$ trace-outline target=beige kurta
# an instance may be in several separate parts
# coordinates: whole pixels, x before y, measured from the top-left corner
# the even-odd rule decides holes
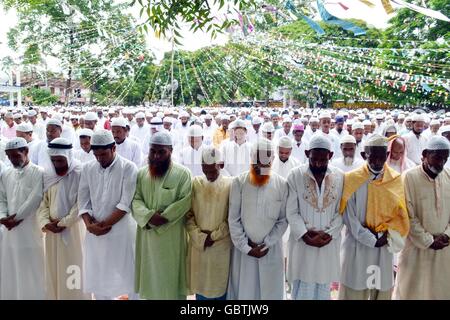
[[[57,225],[61,227],[63,226],[67,228],[61,233],[56,234],[49,231],[45,232],[45,257],[46,273],[47,295],[47,299],[72,300],[90,299],[90,295],[82,293],[82,243],[83,227],[82,222],[78,217],[78,206],[75,204],[66,216],[65,215]],[[53,220],[58,217],[57,210],[57,194],[59,182],[50,187],[48,191],[44,193],[44,197],[38,210],[38,222],[41,228],[50,222],[50,216]],[[67,244],[63,241],[63,233],[65,237]]]
[[[229,195],[232,179],[221,175],[216,181],[212,183],[207,180],[205,176],[201,176],[195,177],[193,181],[192,200],[192,207],[190,212],[188,213],[187,228],[189,235],[188,260],[187,264],[188,276],[188,286],[191,293],[196,294],[200,294],[209,298],[214,298],[219,297],[225,294],[227,287],[229,271],[231,245],[231,241],[228,224],[228,209]],[[215,242],[212,246],[204,249],[204,243],[208,234],[201,232],[201,230],[205,230],[212,231],[211,238]]]
[[[425,172],[420,165],[405,173],[405,192],[411,227],[404,249],[400,254],[397,280],[394,292],[394,299],[450,299],[450,277],[448,272],[450,263],[450,245],[441,250],[434,250],[428,247],[433,243],[433,235],[444,233],[450,236],[450,169],[445,169],[433,181]]]

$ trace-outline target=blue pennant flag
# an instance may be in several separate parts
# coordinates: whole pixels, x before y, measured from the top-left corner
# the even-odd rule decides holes
[[[317,6],[321,17],[326,23],[338,25],[339,26],[345,30],[349,31],[353,33],[357,36],[366,34],[366,31],[352,23],[347,21],[342,20],[332,15],[328,12],[324,6],[323,2],[321,0],[317,0]]]
[[[318,35],[324,35],[325,31],[322,29],[318,23],[314,21],[310,18],[304,15],[297,11],[297,10],[293,3],[289,0],[285,2],[285,7],[286,9],[291,11],[297,18],[305,20],[312,29],[315,30]]]

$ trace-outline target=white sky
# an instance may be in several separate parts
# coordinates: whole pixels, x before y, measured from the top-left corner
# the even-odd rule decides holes
[[[369,25],[380,28],[383,28],[387,26],[388,17],[379,1],[374,1],[376,8],[370,8],[359,1],[351,0],[328,0],[326,7],[329,12],[340,18],[355,18],[365,20]],[[217,44],[222,44],[226,42],[229,36],[225,35],[219,35],[216,40],[211,40],[208,34],[201,32],[194,33],[190,32],[187,26],[182,31],[183,38],[181,41],[183,45],[182,49],[187,50],[196,50],[202,47]],[[10,27],[13,27],[18,20],[14,11],[5,12],[0,5],[0,21],[2,21],[2,25],[0,29],[0,58],[15,54],[7,47],[7,39],[6,35]],[[171,43],[166,40],[156,38],[153,32],[146,34],[148,47],[156,56],[158,60],[162,59],[164,52],[171,51]],[[139,20],[139,7],[138,5],[131,9],[131,13]],[[338,1],[348,6],[349,10],[344,10],[341,6],[332,3],[337,3]],[[0,74],[0,79],[3,78]]]

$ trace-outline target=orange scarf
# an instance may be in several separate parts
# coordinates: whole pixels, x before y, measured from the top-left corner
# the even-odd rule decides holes
[[[385,164],[383,177],[382,179],[369,182],[368,189],[368,195],[366,213],[366,224],[368,228],[375,232],[384,232],[390,229],[399,232],[402,237],[406,236],[409,231],[409,220],[406,207],[403,182],[400,174]],[[340,206],[340,213],[343,215],[347,202],[355,191],[370,178],[370,174],[367,163],[360,168],[352,171],[345,174],[344,183],[344,188]]]

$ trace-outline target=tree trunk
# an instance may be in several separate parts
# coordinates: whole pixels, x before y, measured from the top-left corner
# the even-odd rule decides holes
[[[68,74],[68,78],[66,82],[65,97],[64,106],[67,107],[69,103],[69,90],[71,89],[72,73],[73,53],[72,55],[73,50],[74,38],[73,34],[73,30],[71,27],[69,35],[70,43],[70,64]]]

